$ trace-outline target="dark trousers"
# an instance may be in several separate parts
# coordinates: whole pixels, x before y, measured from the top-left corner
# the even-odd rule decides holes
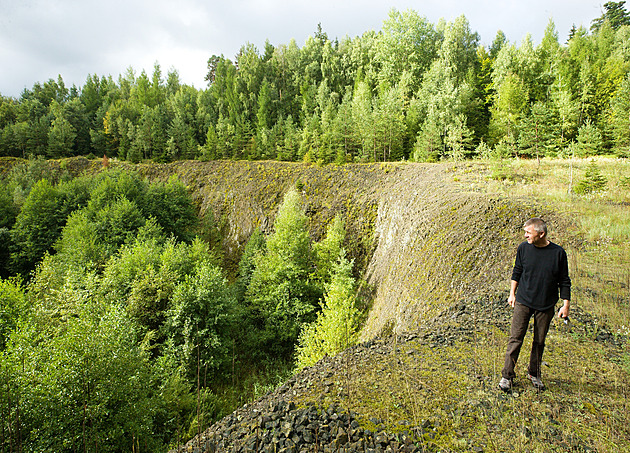
[[[534,317],[533,339],[528,370],[529,374],[540,378],[542,357],[544,349],[546,336],[555,313],[555,306],[543,311],[538,311],[516,302],[514,308],[510,336],[505,357],[504,367],[502,371],[502,377],[509,379],[514,379],[515,375],[515,368],[523,342],[531,317]]]

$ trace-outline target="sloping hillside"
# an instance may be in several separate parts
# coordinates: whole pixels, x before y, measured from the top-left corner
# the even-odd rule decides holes
[[[233,269],[247,240],[256,227],[269,232],[278,205],[289,188],[296,185],[302,191],[306,211],[311,220],[311,233],[315,239],[321,238],[327,224],[338,212],[345,218],[348,231],[347,246],[357,265],[358,274],[374,294],[370,315],[363,332],[363,338],[368,339],[386,332],[412,330],[444,309],[459,302],[494,297],[505,290],[507,275],[513,259],[513,250],[521,236],[521,224],[529,217],[548,213],[545,209],[503,197],[492,197],[467,190],[465,186],[454,181],[452,165],[394,164],[375,164],[320,167],[302,164],[271,162],[217,162],[205,163],[181,162],[162,167],[153,165],[142,170],[149,176],[163,178],[172,172],[177,174],[193,192],[202,212],[211,217],[221,232],[228,258],[227,267]]]
[[[347,219],[349,249],[356,260],[365,291],[374,295],[361,344],[299,373],[282,387],[225,418],[183,447],[181,451],[508,451],[622,451],[630,449],[627,394],[629,373],[627,335],[609,330],[606,320],[589,312],[589,304],[574,304],[572,330],[555,323],[548,339],[545,375],[549,390],[539,393],[518,378],[514,392],[508,396],[496,390],[510,316],[506,303],[509,274],[516,246],[522,238],[521,223],[531,216],[542,215],[551,223],[553,240],[569,248],[576,299],[585,300],[602,277],[587,271],[588,245],[571,216],[530,196],[511,196],[509,185],[490,194],[482,187],[490,169],[486,164],[382,164],[321,167],[278,163],[185,163],[143,168],[147,175],[161,178],[175,172],[192,189],[203,212],[211,212],[231,257],[228,264],[236,264],[241,248],[255,227],[269,228],[283,193],[291,186],[301,188],[313,235],[317,239],[337,212]],[[621,292],[620,307],[629,305],[622,277],[609,283]],[[527,185],[541,183],[527,175]]]

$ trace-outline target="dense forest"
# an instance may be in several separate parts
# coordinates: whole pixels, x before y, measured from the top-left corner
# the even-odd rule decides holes
[[[180,440],[187,440],[204,427],[283,379],[295,368],[312,364],[325,354],[334,354],[355,340],[359,321],[352,262],[344,252],[345,225],[337,216],[319,241],[312,241],[301,195],[294,189],[287,192],[279,206],[271,235],[257,230],[246,244],[236,271],[225,271],[218,230],[212,219],[199,216],[187,188],[174,176],[164,182],[149,182],[133,170],[105,167],[92,174],[72,177],[63,166],[54,167],[44,158],[17,163],[0,180],[1,257],[0,308],[0,451],[161,451]]]
[[[267,42],[262,52],[250,44],[243,45],[233,61],[221,55],[208,59],[207,89],[200,90],[181,84],[176,69],[164,76],[157,62],[150,76],[143,70],[138,77],[131,68],[120,77],[89,75],[83,87],[66,87],[61,76],[24,91],[19,99],[0,98],[0,155],[57,158],[77,155],[114,157],[135,162],[147,159],[163,162],[181,159],[274,159],[292,161],[332,162],[400,160],[433,161],[444,158],[460,159],[477,156],[584,156],[602,154],[628,156],[630,144],[630,16],[622,1],[605,3],[603,16],[593,19],[590,29],[572,27],[567,43],[561,43],[551,19],[538,46],[527,35],[519,45],[508,42],[500,30],[489,47],[483,47],[464,15],[449,23],[432,24],[413,10],[391,11],[380,31],[368,31],[354,38],[330,39],[321,27],[299,48],[295,41],[275,46]]]
[[[88,76],[84,86],[67,88],[61,76],[24,91],[19,99],[0,97],[0,156],[24,158],[2,168],[0,184],[0,451],[162,451],[189,437],[298,368],[335,353],[356,341],[365,302],[357,296],[354,264],[343,247],[347,244],[344,222],[337,216],[317,242],[311,238],[299,188],[285,193],[269,235],[257,230],[247,242],[234,274],[224,268],[218,228],[211,216],[201,216],[185,185],[176,178],[151,182],[120,162],[110,166],[110,160],[169,162],[184,159],[270,159],[326,163],[483,158],[612,155],[630,157],[630,15],[622,2],[606,2],[604,16],[595,19],[590,30],[575,28],[563,45],[551,20],[538,47],[528,35],[518,46],[508,42],[500,31],[489,48],[483,48],[463,15],[451,23],[432,24],[412,10],[391,12],[379,32],[369,31],[358,37],[332,41],[320,28],[300,49],[294,41],[277,47],[267,44],[263,53],[246,44],[233,61],[222,56],[210,57],[205,91],[181,84],[175,70],[164,77],[157,63],[151,75],[129,71],[115,82],[112,77]],[[100,169],[79,176],[68,171],[66,159],[52,164],[50,160],[75,156],[104,157]]]

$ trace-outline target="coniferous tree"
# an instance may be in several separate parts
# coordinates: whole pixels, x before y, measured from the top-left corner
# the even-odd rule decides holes
[[[577,154],[582,157],[585,157],[597,155],[601,153],[603,144],[602,141],[602,134],[596,126],[589,118],[586,123],[579,128],[577,139]]]
[[[617,29],[624,25],[630,25],[630,13],[625,8],[625,1],[613,2],[615,1],[609,1],[603,4],[605,10],[601,16],[593,20],[591,26],[591,30],[595,33],[599,32],[605,21],[608,22],[613,29]]]
[[[630,73],[620,85],[615,95],[611,99],[610,118],[610,122],[615,140],[615,147],[617,154],[623,157],[630,157]]]

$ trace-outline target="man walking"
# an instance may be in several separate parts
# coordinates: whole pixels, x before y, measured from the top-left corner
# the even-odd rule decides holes
[[[528,377],[536,389],[545,389],[541,377],[541,366],[546,336],[555,312],[558,294],[564,303],[557,315],[563,319],[569,316],[571,282],[569,277],[567,255],[563,248],[547,239],[547,225],[541,218],[533,218],[524,223],[525,239],[518,247],[511,279],[511,288],[508,302],[514,309],[509,339],[499,388],[504,391],[510,390],[515,376],[515,368],[523,341],[526,334],[530,318],[534,317],[533,339],[528,369]]]

